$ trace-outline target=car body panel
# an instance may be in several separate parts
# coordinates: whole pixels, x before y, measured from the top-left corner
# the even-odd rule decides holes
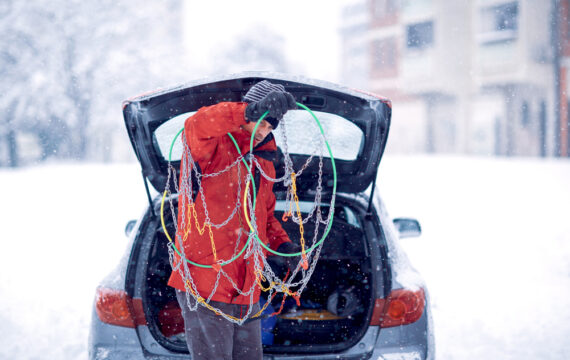
[[[336,196],[338,204],[347,204],[358,213],[366,240],[367,248],[365,255],[370,260],[372,285],[371,300],[386,299],[391,291],[398,289],[423,289],[425,294],[425,309],[419,320],[409,324],[386,328],[365,324],[357,335],[342,348],[325,345],[299,353],[268,351],[264,352],[264,359],[282,360],[307,359],[433,359],[435,354],[429,292],[422,278],[410,263],[406,255],[399,245],[400,237],[377,191],[372,191],[373,202],[369,202],[370,190],[364,191],[373,181],[385,147],[390,123],[391,106],[388,100],[335,85],[303,78],[266,73],[243,73],[241,74],[207,79],[133,98],[124,103],[124,116],[130,139],[145,176],[158,191],[162,191],[167,179],[165,151],[158,146],[154,133],[161,125],[177,116],[184,120],[187,113],[220,101],[239,101],[248,87],[264,78],[282,84],[303,103],[324,114],[330,111],[351,120],[366,136],[356,158],[352,160],[341,159],[337,160],[338,183]],[[102,323],[94,311],[89,340],[89,359],[188,359],[186,349],[175,351],[164,346],[153,334],[152,324],[140,325],[135,328],[126,328]],[[142,299],[142,309],[147,308],[146,299],[145,277],[147,273],[147,257],[151,250],[155,229],[160,221],[159,210],[162,198],[159,194],[151,202],[130,233],[126,252],[117,268],[102,281],[101,286],[123,290],[132,298]],[[313,197],[314,177],[297,188],[302,201]],[[324,163],[324,192],[329,191],[332,180],[330,162]],[[309,156],[290,153],[295,168],[299,168]],[[308,174],[316,175],[318,166],[306,168]],[[276,197],[282,196],[285,189],[275,186]],[[372,305],[367,319],[372,319]],[[179,161],[172,164],[177,168]],[[276,169],[283,166],[278,163]]]
[[[379,196],[375,200],[372,214],[377,220],[366,221],[362,226],[382,225],[382,234],[370,242],[371,250],[369,256],[378,258],[374,263],[381,264],[377,261],[384,257],[381,251],[377,251],[381,245],[388,251],[389,269],[393,269],[394,275],[387,276],[384,271],[376,271],[374,277],[377,282],[376,297],[384,297],[392,290],[404,287],[423,288],[426,295],[426,304],[424,312],[419,320],[411,324],[390,328],[381,328],[377,326],[368,326],[364,334],[353,346],[340,352],[309,354],[286,354],[264,353],[264,359],[351,359],[365,358],[392,359],[399,355],[405,359],[434,359],[433,327],[431,315],[429,294],[422,279],[410,264],[397,243],[399,239],[395,228],[390,229],[391,220]],[[90,334],[90,354],[106,354],[110,359],[126,358],[141,359],[149,357],[159,359],[178,359],[187,358],[187,354],[174,352],[166,349],[155,339],[147,326],[139,326],[135,329],[123,328],[102,323],[94,313]],[[144,261],[135,261],[133,266],[133,251],[127,253],[120,265],[102,284],[122,285],[132,297],[143,297],[144,289],[134,284],[130,275],[119,276],[120,272],[133,274],[137,272],[145,274]],[[137,223],[131,237],[138,237],[138,241],[129,245],[138,252],[149,251],[150,246],[149,235],[142,228],[155,224],[159,220],[153,217],[149,208]],[[354,207],[364,209],[367,204],[366,198],[339,193],[339,202],[345,202],[352,198]],[[154,207],[159,207],[159,196],[154,201]],[[131,264],[129,271],[125,268],[125,264]],[[113,357],[115,352],[122,355]],[[105,357],[89,357],[93,359]],[[137,247],[136,242],[141,243]]]
[[[429,310],[425,310],[420,319],[413,323],[407,325],[380,329],[379,335],[376,342],[375,353],[379,355],[384,354],[396,354],[401,353],[402,349],[406,349],[408,353],[417,353],[417,359],[427,359],[429,345],[426,341],[426,333],[430,330],[429,323],[430,319]],[[428,305],[425,309],[429,309]],[[405,331],[405,336],[402,335]]]
[[[373,202],[377,211],[387,245],[387,255],[390,260],[390,275],[391,289],[423,289],[425,296],[425,307],[424,312],[419,320],[411,324],[405,325],[407,336],[394,336],[393,332],[402,327],[388,328],[382,329],[378,340],[378,346],[373,357],[382,353],[386,359],[401,359],[395,355],[390,358],[389,354],[401,354],[401,348],[412,349],[407,354],[403,354],[402,359],[426,359],[430,360],[435,358],[435,345],[432,314],[431,309],[431,300],[427,285],[417,270],[413,267],[406,254],[399,244],[401,239],[395,226],[378,191],[373,194]],[[399,338],[397,342],[392,341]]]
[[[132,328],[123,327],[106,324],[99,320],[97,314],[93,310],[88,342],[88,351],[89,359],[107,359],[111,360],[136,359],[144,359],[144,355],[136,330]]]

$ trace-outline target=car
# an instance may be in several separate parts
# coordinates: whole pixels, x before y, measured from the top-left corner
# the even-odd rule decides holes
[[[320,246],[319,258],[299,301],[277,296],[268,305],[261,320],[264,359],[433,359],[435,354],[429,292],[419,273],[413,268],[399,244],[401,238],[421,235],[419,221],[409,218],[391,219],[377,189],[376,178],[388,137],[391,118],[391,101],[380,96],[330,83],[297,76],[263,72],[248,72],[200,80],[132,98],[123,103],[123,112],[127,131],[141,168],[149,204],[140,219],[128,222],[126,231],[129,241],[126,253],[116,268],[96,288],[88,346],[90,359],[180,359],[189,357],[183,331],[183,322],[174,289],[166,285],[171,272],[168,233],[174,234],[177,203],[174,177],[169,178],[169,169],[178,172],[183,147],[175,140],[186,119],[201,107],[224,101],[239,101],[252,85],[262,80],[283,85],[301,105],[287,113],[282,126],[274,131],[280,154],[274,161],[278,178],[284,173],[286,155],[291,159],[293,168],[302,171],[297,180],[298,205],[301,216],[308,216],[317,204],[324,218],[333,220]],[[300,242],[299,224],[285,219],[287,186],[276,181],[274,191],[277,199],[275,213],[293,242]],[[276,272],[283,271],[281,256],[268,256],[267,262]],[[316,225],[308,221],[304,228],[305,234],[313,234]],[[261,303],[269,301],[262,294]]]

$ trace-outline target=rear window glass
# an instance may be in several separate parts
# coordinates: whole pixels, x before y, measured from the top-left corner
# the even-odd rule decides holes
[[[346,160],[353,160],[357,159],[363,141],[364,135],[360,128],[350,121],[338,115],[323,112],[313,111],[319,121],[323,129],[327,141],[335,159]],[[286,133],[288,149],[289,153],[298,154],[319,154],[321,147],[321,133],[318,125],[309,112],[302,110],[294,110],[287,113]],[[280,126],[273,132],[276,138],[277,145],[283,149],[284,143],[283,132]],[[325,145],[322,149],[324,157],[329,157],[328,151]]]
[[[294,154],[318,155],[322,151],[324,157],[330,157],[326,146],[321,147],[321,134],[318,124],[306,110],[291,110],[285,116],[285,130],[281,125],[273,132],[278,146],[284,150],[286,136],[287,140],[287,146],[289,153]],[[351,161],[357,159],[364,139],[364,134],[360,128],[350,121],[338,115],[315,111],[314,113],[321,125],[335,159]],[[182,146],[179,136],[173,144],[174,138],[183,127],[185,120],[196,112],[190,112],[176,116],[159,126],[154,133],[154,138],[162,156],[165,160],[169,160],[169,155],[172,147],[171,161],[181,160]]]
[[[182,157],[182,143],[180,140],[181,133],[174,142],[176,136],[184,126],[184,123],[187,118],[196,112],[187,112],[174,117],[162,124],[154,131],[154,139],[159,148],[161,156],[166,160],[169,160],[170,152],[172,147],[171,161],[179,161]]]

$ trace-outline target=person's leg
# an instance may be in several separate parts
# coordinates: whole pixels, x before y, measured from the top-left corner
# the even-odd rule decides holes
[[[234,328],[234,323],[231,322],[202,306],[198,306],[197,311],[190,311],[186,302],[186,293],[177,290],[177,298],[182,309],[185,325],[185,334],[189,349],[193,360],[211,360],[215,359],[232,360],[232,355]],[[212,302],[213,305],[226,313],[230,314],[232,309],[232,305],[216,302]]]
[[[249,321],[240,326],[240,325],[235,324],[233,339],[233,359],[261,360],[263,356],[263,352],[261,338],[261,321],[258,319]],[[251,316],[259,312],[260,308],[259,302],[254,304],[250,315]],[[241,306],[242,314],[245,315],[249,306]]]
[[[182,316],[184,320],[184,327],[185,337],[187,344],[188,349],[191,354],[192,351],[192,344],[190,334],[189,324],[189,320],[186,320],[189,315],[188,312],[190,311],[187,303],[186,296],[185,292],[176,289],[176,295],[179,305],[181,309]]]

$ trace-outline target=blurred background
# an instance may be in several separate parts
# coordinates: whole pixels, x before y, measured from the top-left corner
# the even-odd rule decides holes
[[[121,102],[141,93],[212,75],[251,70],[265,70],[309,76],[377,93],[393,101],[393,123],[387,150],[389,154],[434,153],[545,157],[569,157],[569,86],[570,51],[569,0],[333,0],[325,2],[213,1],[172,0],[150,1],[70,1],[36,0],[31,1],[1,0],[0,8],[0,167],[16,167],[61,160],[100,162],[135,161],[122,121]]]
[[[0,199],[0,359],[85,359],[93,298],[97,284],[130,250],[123,231],[128,219],[136,219],[148,203],[141,175],[124,126],[121,105],[124,100],[142,93],[216,75],[255,70],[274,71],[329,81],[383,95],[393,102],[392,126],[377,182],[393,217],[414,217],[422,222],[422,236],[400,242],[428,284],[433,312],[438,359],[570,359],[570,223],[567,216],[570,199],[569,118],[570,0],[329,0],[325,1],[109,0],[0,0]]]

